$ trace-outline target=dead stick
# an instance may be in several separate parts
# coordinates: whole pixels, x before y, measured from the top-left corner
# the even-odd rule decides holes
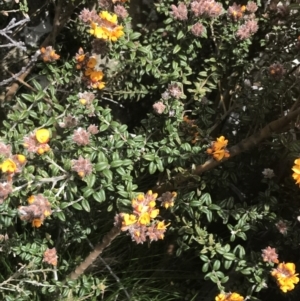
[[[106,247],[108,247],[115,238],[121,233],[121,229],[118,227],[114,226],[103,238],[102,242],[96,245],[94,249],[85,259],[80,265],[76,267],[76,268],[67,278],[74,280],[78,279],[78,277],[82,275],[86,269],[90,266],[103,251]]]

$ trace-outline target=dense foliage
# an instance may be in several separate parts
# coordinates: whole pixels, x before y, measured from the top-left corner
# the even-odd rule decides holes
[[[169,0],[142,1],[89,0],[47,1],[0,1],[1,77],[0,171],[0,249],[1,253],[0,300],[142,300],[232,301],[255,300],[299,300],[300,205],[299,201],[300,165],[300,94],[299,83],[300,19],[298,3],[271,1],[267,3],[200,0],[177,2]]]

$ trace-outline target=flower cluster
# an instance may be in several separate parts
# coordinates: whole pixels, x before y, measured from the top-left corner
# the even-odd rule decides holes
[[[273,178],[274,176],[275,178],[275,174],[273,170],[268,168],[265,168],[262,173],[264,176],[264,178],[269,179]]]
[[[221,293],[217,296],[215,297],[215,301],[243,301],[244,299],[244,297],[240,295],[239,294],[234,292],[235,293]]]
[[[278,285],[281,290],[285,293],[294,289],[295,285],[299,282],[298,272],[296,275],[295,270],[295,264],[293,263],[279,263],[277,267],[277,268],[272,270],[271,275],[275,278]]]
[[[81,13],[80,18],[83,22],[87,23],[91,26],[90,32],[95,38],[100,39],[107,41],[107,40],[115,42],[124,35],[123,26],[118,25],[117,15],[113,13],[109,13],[108,11],[103,11],[98,14],[94,11],[90,11],[85,8]],[[124,10],[120,11],[120,7],[116,10],[119,11],[123,18],[126,16],[126,12]]]
[[[154,112],[159,115],[163,113],[166,107],[163,102],[159,101],[159,102],[154,103],[152,107],[153,107]]]
[[[135,198],[132,201],[133,214],[123,213],[118,214],[115,218],[115,225],[120,226],[122,231],[126,231],[128,230],[131,236],[132,240],[138,243],[142,243],[146,241],[147,237],[149,238],[150,242],[159,240],[164,238],[164,234],[168,226],[163,221],[155,220],[159,213],[159,209],[156,208],[156,200],[158,195],[150,190],[145,194],[140,194]],[[175,198],[175,195],[172,196]]]
[[[90,137],[90,133],[82,128],[81,127],[76,130],[74,130],[73,139],[73,140],[77,145],[81,145],[84,146],[89,144],[90,143],[89,139]]]
[[[65,116],[62,122],[59,122],[59,126],[62,128],[71,128],[77,126],[78,122],[77,118],[73,116],[69,115],[67,116]]]
[[[166,191],[168,192],[163,193],[160,198],[156,199],[159,201],[161,201],[161,206],[165,207],[167,209],[174,206],[174,201],[177,196],[177,194],[176,192],[172,192]]]
[[[187,8],[185,4],[180,2],[177,8],[175,5],[171,5],[171,10],[172,8],[171,16],[172,14],[173,18],[178,20],[183,21],[188,19],[188,12]]]
[[[52,212],[51,210],[51,206],[50,202],[42,195],[41,194],[37,195],[33,195],[28,198],[28,204],[30,205],[25,206],[21,206],[18,208],[18,212],[20,216],[20,219],[29,222],[31,222],[33,227],[37,227],[37,228],[41,226],[46,217],[50,216]]]
[[[216,1],[212,0],[193,0],[190,5],[191,11],[194,17],[203,17],[216,18],[220,16],[223,12],[224,11],[221,3],[217,3]],[[171,9],[172,11],[170,13],[173,18],[177,20],[183,21],[188,20],[188,8],[186,4],[182,2],[181,2],[177,5],[179,6],[171,5]],[[194,34],[195,30],[198,33],[200,32],[200,27],[198,24],[197,26],[192,33]],[[201,36],[201,34],[198,34],[195,36]]]
[[[22,168],[26,162],[26,159],[24,155],[18,154],[17,155],[13,155],[9,158],[5,160],[0,164],[0,168],[2,172],[7,174],[12,175],[16,173],[20,173]]]
[[[24,155],[20,154],[12,155],[11,151],[11,147],[4,144],[5,143],[0,143],[0,155],[5,158],[4,159],[0,165],[0,169],[3,175],[0,184],[0,204],[4,203],[3,202],[8,196],[12,191],[12,187],[13,177],[16,174],[21,173],[22,169],[26,163],[26,158]]]
[[[264,262],[273,263],[278,263],[278,254],[276,253],[276,249],[269,246],[268,247],[262,250],[262,257]]]
[[[295,180],[297,185],[299,184],[300,187],[300,159],[296,159],[294,162],[295,165],[294,165],[292,169],[294,173],[293,174],[292,176],[294,180]]]
[[[55,247],[51,249],[47,248],[47,249],[43,254],[43,262],[45,262],[51,265],[56,266],[57,266],[57,261],[58,257],[57,254],[56,249]]]
[[[191,28],[191,32],[194,36],[199,37],[204,36],[202,35],[206,34],[206,29],[203,25],[202,23],[198,22],[194,24]]]
[[[239,39],[244,40],[250,38],[253,34],[257,32],[258,28],[258,24],[256,20],[247,20],[245,24],[241,25],[236,34]]]
[[[83,49],[81,47],[75,57],[76,63],[76,68],[79,69],[83,70],[82,79],[83,81],[87,83],[88,86],[95,89],[103,89],[105,86],[105,82],[102,81],[104,76],[104,74],[99,65],[100,65],[100,59],[99,55],[89,55],[88,53],[84,53]]]
[[[191,120],[188,116],[184,116],[183,119],[184,123],[183,124],[183,131],[185,131],[188,135],[192,137],[191,143],[194,144],[199,140],[199,129],[197,125],[195,124],[195,120]]]
[[[49,130],[45,129],[39,129],[32,133],[27,137],[24,138],[24,147],[30,152],[32,152],[37,153],[41,155],[50,150],[50,145],[49,147],[48,143],[50,139],[50,134]]]
[[[93,166],[90,160],[88,159],[84,159],[81,155],[78,160],[72,160],[72,170],[77,172],[80,177],[82,178],[92,173],[92,170]]]
[[[224,136],[220,136],[222,137],[217,138],[217,141],[212,142],[211,147],[207,149],[207,153],[213,156],[213,157],[216,161],[220,161],[225,158],[228,158],[230,155],[226,147],[228,143],[228,139],[227,141]]]
[[[281,80],[284,75],[286,71],[283,66],[283,65],[279,63],[274,63],[276,64],[272,64],[269,68],[269,72],[270,76],[276,80]]]
[[[216,18],[220,16],[223,12],[224,11],[221,3],[216,2],[213,0],[196,0],[191,2],[191,9],[195,17],[205,17]]]
[[[41,57],[44,62],[52,62],[57,60],[61,57],[59,55],[55,53],[55,50],[51,47],[53,46],[47,46],[46,48],[42,47],[40,50],[41,54]]]
[[[232,20],[236,21],[240,20],[243,16],[245,11],[246,11],[246,7],[245,5],[241,6],[242,5],[237,5],[235,2],[233,5],[228,8],[228,15]]]

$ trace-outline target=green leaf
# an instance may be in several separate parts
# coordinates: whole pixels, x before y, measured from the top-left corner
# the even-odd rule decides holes
[[[91,174],[85,177],[86,184],[87,182],[88,187],[93,187],[95,183],[96,179],[96,176],[93,174]]]
[[[89,202],[85,199],[83,199],[81,203],[82,206],[85,211],[90,212],[90,207]]]
[[[161,172],[165,171],[164,170],[164,169],[163,165],[162,160],[158,159],[156,159],[156,163],[157,169]]]
[[[105,170],[103,170],[102,173],[109,181],[112,181],[113,175],[111,171],[107,169]]]
[[[155,159],[155,154],[146,154],[142,157],[146,160],[149,161],[154,161]]]
[[[207,263],[203,264],[202,268],[202,272],[206,273],[209,269],[209,265],[210,265],[208,261]]]
[[[61,211],[57,212],[56,212],[55,216],[56,216],[62,221],[66,221],[66,219],[65,214]]]
[[[94,190],[88,187],[87,187],[83,189],[84,193],[83,194],[84,197],[87,198],[93,194],[94,192]]]
[[[221,263],[219,260],[216,260],[213,265],[213,269],[216,271],[220,269]]]
[[[108,129],[109,125],[110,124],[102,124],[99,129],[100,132],[102,132]]]
[[[111,162],[110,166],[114,168],[117,167],[119,167],[123,165],[123,161],[121,160],[115,160]]]
[[[78,210],[82,210],[82,206],[77,202],[78,203],[74,203],[73,202],[72,207]]]
[[[173,50],[173,54],[174,54],[178,53],[181,49],[182,48],[178,45],[177,44]]]
[[[154,174],[156,172],[157,168],[155,163],[153,162],[152,161],[149,165],[149,172],[150,174]]]
[[[233,261],[234,259],[235,261],[236,256],[232,253],[224,253],[223,256],[225,259]]]
[[[99,191],[94,193],[93,196],[93,197],[95,200],[96,201],[100,203],[104,202],[106,198],[105,192],[103,189]]]
[[[131,34],[130,32],[129,38],[130,40],[134,40],[138,39],[141,35],[141,33],[137,32],[132,32]]]
[[[97,172],[102,171],[109,168],[109,164],[106,162],[102,162],[95,164],[95,169]]]
[[[182,32],[184,31],[179,31],[177,35],[177,40],[178,40],[184,37],[186,35]]]
[[[209,193],[205,193],[201,196],[200,201],[202,201],[202,203],[206,203],[206,205],[211,205],[212,203],[211,198]]]

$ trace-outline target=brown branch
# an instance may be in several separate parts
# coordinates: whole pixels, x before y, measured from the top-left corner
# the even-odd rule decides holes
[[[121,229],[118,227],[114,226],[103,238],[102,242],[96,245],[94,249],[85,259],[80,265],[76,267],[76,268],[67,278],[74,280],[78,279],[78,277],[82,275],[86,269],[90,266],[103,251],[106,247],[108,247],[115,238],[121,233]]]
[[[204,164],[196,166],[196,168],[187,173],[190,176],[185,176],[181,174],[178,174],[173,177],[174,186],[170,183],[165,183],[156,185],[152,190],[160,194],[166,191],[176,189],[177,185],[182,185],[188,181],[194,175],[200,176],[204,172],[210,170],[224,162],[256,146],[261,142],[266,139],[270,137],[272,133],[278,132],[290,122],[297,117],[300,113],[300,108],[295,109],[297,110],[290,111],[287,115],[269,123],[262,129],[248,138],[243,140],[229,149],[230,157],[225,159],[221,161],[216,161],[212,159],[206,161]]]

